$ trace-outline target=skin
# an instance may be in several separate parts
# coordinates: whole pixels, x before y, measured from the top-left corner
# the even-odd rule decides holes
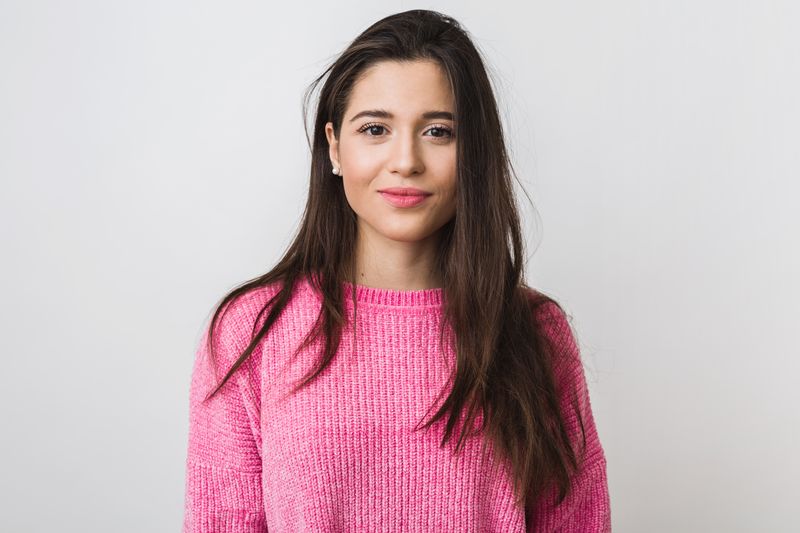
[[[333,175],[331,179],[342,179],[347,201],[358,217],[358,239],[356,245],[356,280],[359,285],[398,290],[415,290],[441,287],[441,283],[433,269],[442,227],[454,217],[456,209],[456,145],[453,120],[442,118],[422,118],[423,113],[430,111],[447,111],[454,115],[454,98],[444,73],[437,63],[425,60],[409,62],[382,61],[366,71],[355,84],[345,111],[339,138],[335,138],[332,123],[328,122],[325,127],[332,167],[340,168],[340,175]],[[422,204],[409,208],[397,208],[388,203],[378,191],[388,187],[414,187],[433,193]],[[392,114],[392,118],[367,116],[351,120],[363,110],[383,109]]]

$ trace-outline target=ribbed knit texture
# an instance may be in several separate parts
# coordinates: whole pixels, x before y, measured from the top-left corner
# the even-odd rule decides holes
[[[554,507],[555,489],[526,512],[515,507],[508,462],[500,461],[490,445],[482,455],[479,436],[470,437],[463,452],[453,456],[454,439],[440,449],[446,417],[426,430],[412,430],[426,415],[456,361],[451,351],[439,352],[438,326],[442,316],[443,289],[405,291],[345,285],[346,310],[352,317],[352,290],[358,301],[358,331],[354,345],[351,325],[344,329],[340,347],[330,367],[306,388],[288,396],[289,386],[312,366],[322,346],[319,341],[292,359],[291,355],[315,321],[321,305],[320,297],[303,280],[279,319],[248,360],[214,398],[205,403],[200,402],[247,345],[257,313],[278,287],[263,287],[230,305],[218,327],[216,373],[206,350],[207,325],[196,352],[190,388],[190,426],[187,458],[184,533],[301,532],[605,532],[611,530],[605,456],[597,434],[578,350],[565,315],[550,303],[541,309],[549,340],[572,361],[556,372],[578,391],[587,439],[587,460],[574,478],[572,492],[560,506]],[[576,418],[566,409],[567,423],[574,436],[580,434]]]

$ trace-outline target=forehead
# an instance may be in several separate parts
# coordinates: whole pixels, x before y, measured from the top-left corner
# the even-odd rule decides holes
[[[415,116],[431,109],[453,111],[454,101],[451,89],[445,73],[437,62],[426,60],[408,62],[390,61],[379,62],[364,72],[356,82],[351,93],[346,116],[351,116],[364,109],[373,108],[384,108],[399,116]]]

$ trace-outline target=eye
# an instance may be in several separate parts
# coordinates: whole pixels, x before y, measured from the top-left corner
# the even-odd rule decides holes
[[[384,126],[381,125],[376,123],[368,123],[359,128],[358,132],[360,133],[364,133],[368,131],[372,131],[374,134],[374,129],[384,129]],[[379,134],[377,135],[368,134],[368,136],[379,136]]]
[[[452,137],[452,130],[446,126],[442,125],[435,125],[426,131],[437,131],[441,133],[438,135],[432,135],[433,137],[438,138],[448,137]]]
[[[367,123],[360,127],[356,132],[364,134],[368,136],[376,137],[381,135],[381,132],[385,131],[385,126],[378,123]],[[444,138],[449,138],[453,136],[452,130],[448,127],[444,125],[434,125],[425,132],[437,132],[434,134],[429,135],[437,139]]]

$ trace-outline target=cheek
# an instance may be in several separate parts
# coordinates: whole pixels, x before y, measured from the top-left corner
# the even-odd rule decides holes
[[[448,190],[447,199],[442,209],[442,218],[446,221],[450,220],[454,216],[456,212],[457,201],[456,196],[456,192],[455,187]]]
[[[358,152],[351,150],[347,155],[342,157],[342,178],[346,185],[354,189],[368,187],[375,177],[381,174],[381,163],[375,155],[365,151]]]
[[[351,148],[342,158],[342,179],[345,195],[352,209],[358,213],[363,213],[371,208],[371,203],[374,199],[378,185],[375,181],[376,177],[380,175],[382,166],[375,156],[366,150],[359,151]]]
[[[446,199],[446,202],[454,207],[456,202],[457,190],[457,179],[455,171],[455,163],[452,166],[441,169],[442,183],[441,187],[443,195]]]
[[[362,176],[373,170],[380,165],[382,156],[380,148],[375,146],[371,146],[361,139],[347,137],[342,139],[339,146],[339,154],[342,165],[346,173],[352,174],[354,178]]]
[[[361,216],[369,216],[370,211],[374,209],[371,196],[374,192],[370,190],[372,180],[367,173],[359,174],[357,170],[347,170],[346,177],[342,178],[344,191],[346,199],[352,210]]]

